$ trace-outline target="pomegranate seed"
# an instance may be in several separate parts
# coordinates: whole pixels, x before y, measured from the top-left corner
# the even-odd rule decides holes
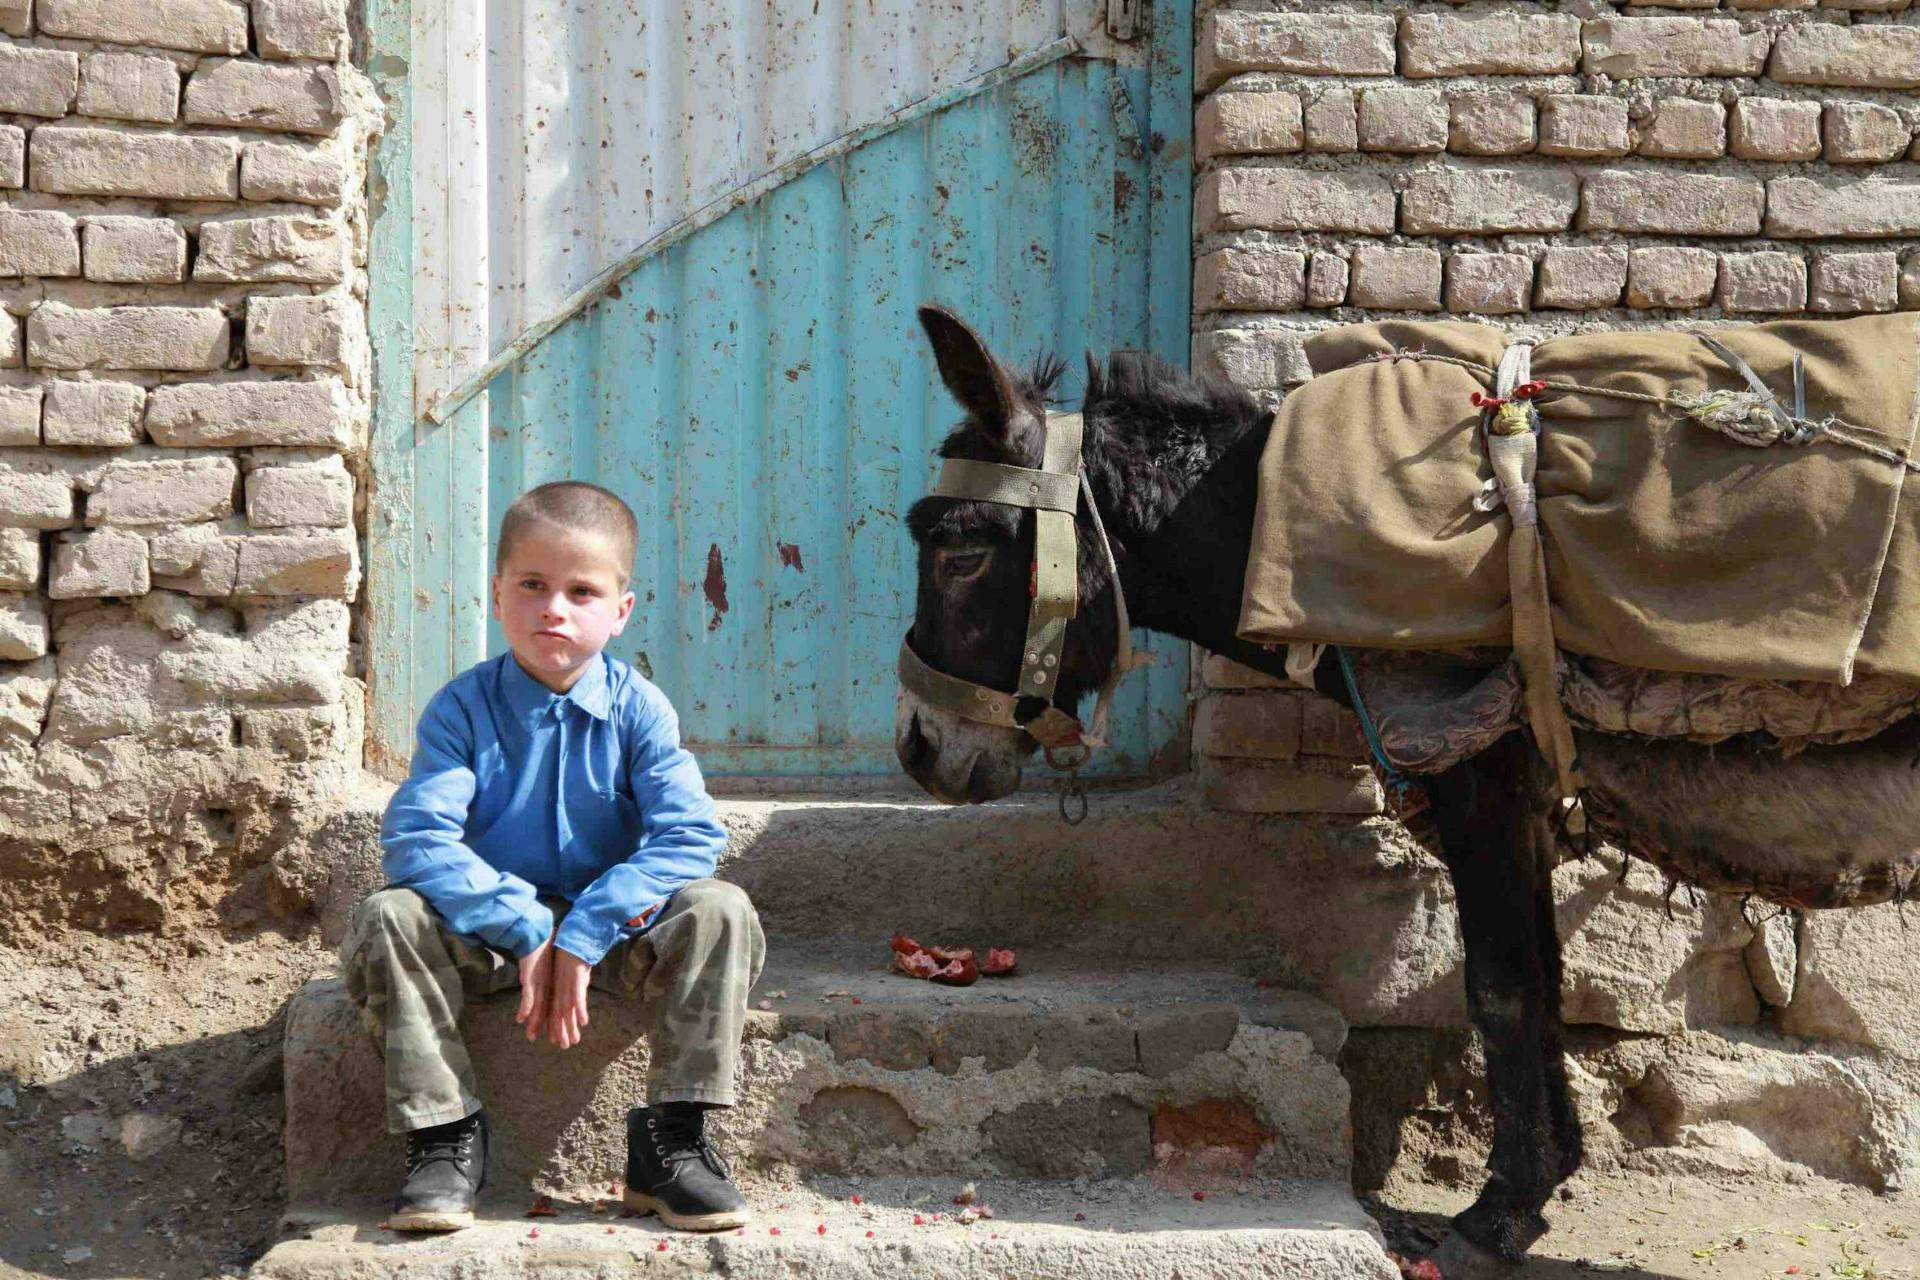
[[[818,1225],[817,1230],[817,1234],[823,1236],[827,1233],[827,1229],[824,1223]]]
[[[663,1240],[656,1245],[656,1251],[664,1252],[669,1250],[669,1245],[667,1241]]]
[[[870,1239],[874,1238],[875,1234],[873,1231],[869,1230],[865,1233],[866,1238]]]
[[[790,1183],[783,1183],[780,1189],[784,1192],[791,1192],[794,1186]]]
[[[529,1230],[529,1238],[538,1238],[541,1232],[537,1226]]]
[[[861,1196],[857,1194],[851,1196],[851,1203],[856,1206],[862,1205],[863,1201]]]
[[[781,1229],[776,1226],[769,1229],[769,1235],[777,1236],[781,1234]]]
[[[1084,1212],[1076,1212],[1074,1215],[1074,1221],[1078,1222],[1082,1222],[1086,1220],[1086,1216]]]
[[[1206,1193],[1203,1191],[1195,1191],[1192,1198],[1196,1201],[1204,1201],[1206,1198]]]
[[[853,997],[851,1000],[851,1004],[856,1005],[860,1005],[864,1002],[858,997]]]
[[[915,1214],[913,1218],[913,1225],[918,1226],[922,1226],[926,1225],[926,1220],[921,1214]]]
[[[609,1226],[605,1229],[607,1234],[615,1234],[615,1227]]]

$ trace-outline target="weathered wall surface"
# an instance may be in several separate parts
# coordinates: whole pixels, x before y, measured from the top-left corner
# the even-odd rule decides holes
[[[1195,365],[1274,402],[1308,376],[1300,339],[1323,326],[1394,316],[1474,319],[1526,336],[1698,320],[1732,323],[1920,308],[1920,13],[1906,0],[1711,0],[1373,4],[1320,0],[1205,6],[1196,31]],[[1796,919],[1709,895],[1675,897],[1644,867],[1616,886],[1617,857],[1561,869],[1560,929],[1567,942],[1566,1020],[1579,1027],[1576,1084],[1598,1158],[1771,1172],[1795,1164],[1874,1185],[1910,1184],[1920,1175],[1920,1046],[1912,1021],[1911,973],[1920,972],[1920,933],[1901,929],[1896,907]],[[1205,663],[1194,736],[1200,785],[1215,806],[1254,813],[1373,814],[1381,803],[1350,714],[1216,657]],[[1362,1009],[1344,1062],[1357,1090],[1361,1177],[1378,1181],[1394,1165],[1445,1175],[1484,1133],[1470,1124],[1437,1131],[1419,1117],[1471,1113],[1476,1086],[1456,1066],[1465,1042],[1420,1010]],[[1450,917],[1436,931],[1370,908],[1395,896],[1335,882],[1327,905],[1399,956],[1454,945]]]
[[[168,904],[223,893],[300,811],[356,782],[363,723],[354,609],[360,588],[359,509],[368,387],[364,305],[365,153],[379,110],[351,59],[347,0],[0,0],[0,784],[0,922],[76,905],[75,923],[157,923]]]

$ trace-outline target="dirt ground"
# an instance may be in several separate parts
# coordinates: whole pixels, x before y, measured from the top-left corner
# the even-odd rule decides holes
[[[13,1193],[0,1196],[0,1277],[136,1277],[167,1280],[241,1274],[281,1233],[281,1010],[301,982],[333,965],[316,943],[272,935],[114,938],[72,933],[34,941],[32,951],[0,948],[0,1185]],[[1587,1172],[1548,1213],[1554,1227],[1523,1274],[1545,1280],[1597,1272],[1630,1277],[1713,1277],[1731,1280],[1785,1275],[1920,1280],[1920,1193],[1883,1197],[1831,1182],[1729,1184]],[[1470,1199],[1465,1189],[1399,1184],[1367,1203],[1397,1248],[1418,1253]]]
[[[1584,1171],[1562,1189],[1562,1198],[1546,1210],[1552,1231],[1537,1244],[1522,1274],[1529,1280],[1556,1280],[1591,1274],[1609,1274],[1631,1279],[1746,1280],[1780,1276],[1893,1280],[1920,1279],[1920,1195],[1878,1196],[1864,1189],[1819,1179],[1792,1184],[1754,1180],[1720,1182]],[[1445,1231],[1449,1218],[1472,1202],[1470,1190],[1400,1183],[1386,1193],[1362,1199],[1396,1250],[1412,1256],[1426,1251]]]
[[[0,1276],[185,1278],[241,1274],[276,1235],[281,1200],[281,1009],[303,980],[333,963],[319,947],[269,934],[243,939],[202,932],[191,939],[143,935],[112,938],[74,933],[34,941],[32,953],[0,947],[0,1187]]]

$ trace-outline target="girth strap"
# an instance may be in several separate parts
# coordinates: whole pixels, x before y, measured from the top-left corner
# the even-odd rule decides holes
[[[1552,629],[1544,551],[1540,536],[1534,482],[1538,459],[1539,417],[1530,399],[1514,399],[1515,389],[1530,380],[1530,346],[1517,344],[1507,347],[1498,366],[1495,391],[1497,403],[1487,411],[1486,441],[1490,462],[1512,525],[1508,542],[1513,646],[1523,679],[1529,721],[1539,750],[1555,771],[1564,826],[1574,835],[1586,830],[1580,805],[1583,783],[1578,770],[1574,735],[1559,699],[1555,638]]]

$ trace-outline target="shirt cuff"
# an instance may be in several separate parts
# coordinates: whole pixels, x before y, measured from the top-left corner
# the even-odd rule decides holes
[[[553,918],[551,910],[537,901],[530,910],[505,931],[499,940],[499,944],[511,952],[516,959],[522,959],[547,941],[553,932]]]
[[[616,923],[611,924],[595,919],[588,919],[585,914],[576,908],[566,916],[554,938],[556,948],[567,951],[590,966],[597,965],[619,938],[620,926]]]

